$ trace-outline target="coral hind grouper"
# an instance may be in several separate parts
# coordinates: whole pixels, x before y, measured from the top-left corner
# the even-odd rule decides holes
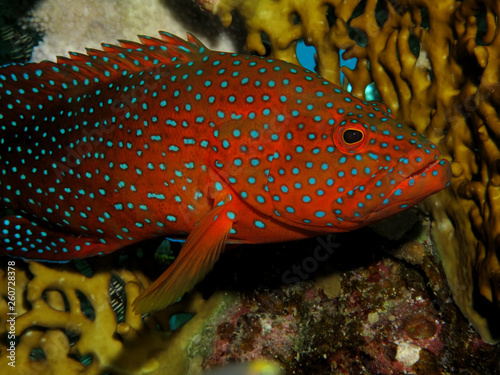
[[[70,58],[58,57],[58,61],[12,65],[0,68],[0,204],[17,212],[0,220],[1,253],[31,259],[62,261],[108,253],[145,239],[168,236],[187,238],[177,259],[134,303],[137,313],[165,308],[201,280],[217,260],[226,243],[256,243],[285,241],[356,229],[406,209],[449,184],[450,168],[448,161],[439,160],[436,146],[409,128],[397,122],[384,104],[361,101],[307,69],[270,58],[211,51],[190,34],[187,42],[163,31],[160,39],[142,36],[139,43],[120,40],[120,46],[102,44],[102,50],[87,49],[87,54],[70,53]]]

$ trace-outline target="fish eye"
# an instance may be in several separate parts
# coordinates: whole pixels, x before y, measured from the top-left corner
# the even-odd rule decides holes
[[[341,126],[337,128],[333,135],[333,139],[334,143],[339,151],[345,153],[351,154],[361,152],[368,143],[369,143],[370,135],[363,124],[356,123],[352,123],[345,126]]]
[[[350,128],[343,131],[342,137],[343,141],[348,145],[353,145],[362,141],[364,137],[364,136],[363,132],[357,129]]]

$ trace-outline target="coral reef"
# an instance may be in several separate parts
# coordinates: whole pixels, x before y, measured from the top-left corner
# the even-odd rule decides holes
[[[27,264],[17,259],[15,276],[16,286],[16,311],[15,330],[18,337],[15,352],[15,367],[9,368],[8,363],[6,340],[0,342],[0,368],[12,370],[9,374],[103,374],[183,374],[187,372],[187,346],[191,344],[191,339],[200,331],[207,319],[220,305],[220,294],[215,294],[208,302],[196,293],[167,310],[144,318],[133,313],[131,303],[150,282],[140,271],[114,268],[100,264],[97,272],[90,277],[86,277],[71,266],[50,266],[34,262]],[[7,323],[7,291],[2,287],[0,303],[0,336],[5,338]],[[181,328],[172,326],[182,313],[193,317]],[[6,286],[6,262],[2,262],[0,273],[1,284]],[[121,291],[121,299],[116,293],[117,289]]]
[[[500,117],[497,109],[500,105],[499,82],[500,35],[497,21],[500,11],[500,2],[468,0],[420,1],[364,0],[351,1],[325,0],[302,1],[298,0],[197,0],[202,6],[220,17],[224,25],[230,25],[234,11],[241,17],[248,32],[246,46],[248,50],[297,63],[295,49],[299,38],[316,48],[319,73],[333,82],[340,83],[340,72],[344,72],[355,96],[364,97],[367,87],[375,85],[381,98],[401,119],[438,144],[444,156],[453,161],[453,179],[451,187],[427,200],[425,206],[435,219],[434,238],[439,246],[439,254],[456,302],[487,342],[494,343],[500,341],[500,325],[497,318],[500,313],[500,201],[499,143]],[[340,67],[339,51],[344,50],[343,59],[358,58],[355,70]]]
[[[156,35],[159,30],[164,30],[179,35],[185,35],[186,31],[194,31],[208,46],[225,50],[234,50],[235,46],[217,22],[205,17],[203,22],[204,28],[197,26],[195,14],[190,14],[188,20],[179,16],[177,1],[147,0],[89,0],[85,1],[71,0],[62,2],[58,0],[43,0],[36,3],[33,9],[28,12],[21,22],[27,27],[34,27],[44,36],[42,42],[34,50],[32,61],[50,60],[54,61],[57,55],[65,56],[70,51],[85,52],[85,48],[100,48],[100,42],[112,42],[118,39],[136,40],[136,35]],[[183,11],[187,12],[192,6],[184,4]]]
[[[216,315],[212,316],[200,335],[202,339],[198,346],[189,350],[189,358],[203,357],[203,367],[210,368],[237,361],[246,361],[256,358],[265,358],[278,362],[286,374],[438,374],[448,373],[500,374],[500,347],[485,344],[459,311],[451,298],[450,291],[441,275],[442,271],[436,261],[430,237],[430,221],[418,222],[401,241],[391,241],[375,235],[369,230],[300,242],[302,249],[293,243],[254,249],[251,256],[238,255],[237,251],[227,254],[210,278],[220,285],[233,285],[234,290],[243,292]],[[335,246],[335,250],[326,261],[318,258],[315,246]],[[231,269],[238,277],[223,274],[223,269]],[[302,281],[291,283],[290,271]],[[201,348],[213,348],[203,352]]]
[[[16,21],[26,13],[31,7],[32,0],[21,0],[14,3],[7,0],[0,0],[0,9],[2,10],[0,14],[0,65],[12,62],[23,62],[30,59],[34,46],[38,43],[41,38],[35,30],[28,26],[23,27]]]
[[[318,72],[337,84],[343,71],[355,95],[363,98],[367,87],[376,87],[382,99],[403,119],[438,144],[446,157],[453,160],[454,179],[451,187],[425,203],[435,220],[431,231],[439,247],[439,255],[431,246],[429,221],[419,233],[420,219],[404,217],[397,220],[406,224],[407,235],[384,238],[374,235],[371,230],[295,243],[242,248],[228,252],[198,289],[164,312],[140,318],[131,313],[130,304],[138,294],[165,267],[150,261],[136,260],[123,264],[120,254],[89,260],[90,267],[78,271],[74,264],[54,265],[16,260],[16,368],[8,368],[7,321],[6,258],[0,259],[0,367],[14,374],[204,374],[225,365],[262,359],[268,360],[288,374],[334,373],[427,374],[447,373],[500,374],[500,348],[485,344],[458,312],[451,296],[487,342],[497,342],[500,336],[497,324],[499,292],[498,237],[498,130],[498,52],[496,26],[499,5],[492,1],[409,1],[196,0],[229,26],[236,11],[248,29],[247,50],[297,62],[295,50],[299,38],[316,47]],[[39,60],[119,38],[134,38],[136,34],[155,34],[159,28],[183,35],[186,29],[201,33],[183,23],[176,30],[163,5],[183,2],[151,0],[139,4],[136,0],[88,2],[43,0],[24,21],[46,35],[33,60]],[[326,261],[316,259],[315,248],[325,243],[337,249]],[[345,49],[344,57],[359,59],[354,71],[340,67],[339,50]],[[442,278],[441,263],[448,278],[450,290]],[[234,49],[229,45],[216,46],[221,49]],[[209,40],[217,40],[209,29]]]
[[[293,374],[348,374],[352,373],[411,374],[457,373],[464,370],[474,374],[500,374],[500,347],[485,344],[458,311],[436,261],[430,237],[430,222],[418,220],[398,241],[385,239],[366,229],[359,232],[289,243],[241,247],[225,254],[212,273],[187,297],[163,312],[141,318],[131,312],[130,303],[149,282],[139,269],[148,270],[152,275],[164,268],[149,257],[138,259],[131,252],[92,259],[79,271],[72,265],[54,265],[16,260],[17,332],[16,365],[8,374],[190,374],[242,374]],[[7,311],[6,292],[2,290],[0,304],[0,337],[5,337]],[[0,345],[0,367],[7,368],[7,348],[3,339]],[[0,284],[5,285],[5,260],[0,266]],[[317,251],[317,247],[334,249],[328,257]],[[249,369],[236,363],[257,361]],[[153,252],[145,247],[144,256]]]

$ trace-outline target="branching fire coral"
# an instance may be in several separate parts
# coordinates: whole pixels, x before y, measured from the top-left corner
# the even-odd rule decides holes
[[[500,38],[497,21],[500,14],[500,1],[364,0],[351,1],[333,0],[246,0],[197,0],[200,4],[220,17],[225,26],[232,22],[232,11],[236,11],[243,18],[248,34],[246,45],[248,50],[264,55],[269,48],[271,56],[297,63],[296,44],[299,38],[316,47],[319,73],[331,81],[339,84],[341,70],[347,77],[354,95],[363,98],[367,85],[374,83],[382,99],[401,119],[438,144],[445,157],[452,160],[453,176],[451,187],[427,200],[425,206],[435,218],[434,237],[439,246],[441,259],[456,302],[486,341],[492,343],[500,341],[500,329],[497,318],[500,313],[500,162],[500,117],[498,111],[500,104],[499,84]],[[343,59],[358,58],[355,70],[340,67],[339,52],[344,49]]]
[[[8,367],[7,348],[3,339],[0,345],[0,368],[9,369],[14,374],[68,374],[72,373],[91,374],[102,374],[103,370],[115,374],[182,374],[187,372],[187,348],[193,336],[203,327],[207,319],[219,306],[220,298],[216,296],[206,302],[199,294],[195,294],[166,311],[144,319],[132,312],[131,304],[141,291],[141,284],[148,285],[150,281],[138,271],[133,272],[123,269],[117,270],[99,271],[89,278],[69,267],[51,267],[33,261],[25,270],[21,261],[16,261],[17,314],[15,328],[19,341],[16,346],[15,367]],[[119,317],[114,308],[109,291],[114,277],[123,283],[125,303],[123,317]],[[7,312],[6,291],[2,290],[0,302],[0,335],[5,336]],[[178,331],[174,331],[170,325],[172,317],[180,313],[189,313],[195,315]],[[0,282],[6,285],[4,270],[8,268],[3,266],[0,270]]]

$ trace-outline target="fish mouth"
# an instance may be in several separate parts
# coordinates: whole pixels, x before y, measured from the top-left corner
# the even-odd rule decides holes
[[[421,168],[406,177],[394,187],[394,188],[374,210],[376,212],[387,211],[396,208],[398,212],[415,205],[429,196],[438,192],[450,184],[451,176],[451,164],[445,159],[437,159],[430,162]]]
[[[404,182],[406,180],[417,177],[418,176],[428,172],[430,170],[437,164],[442,161],[440,160],[436,159],[423,166],[422,168],[407,176],[400,184]]]

